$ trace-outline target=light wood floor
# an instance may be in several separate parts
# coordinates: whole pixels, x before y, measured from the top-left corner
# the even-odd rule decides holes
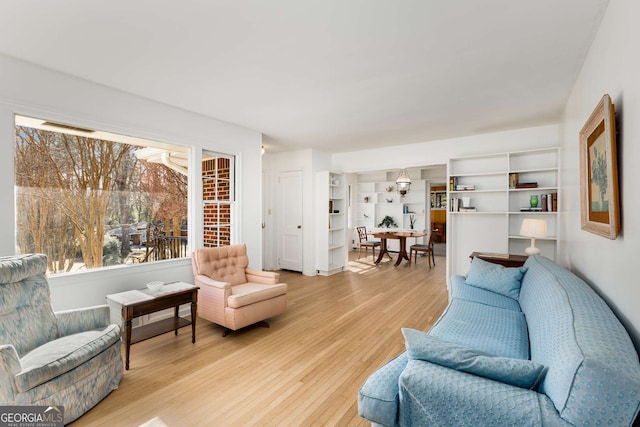
[[[250,327],[222,338],[222,327],[198,318],[196,344],[190,343],[190,329],[182,329],[178,335],[166,334],[132,346],[131,369],[125,373],[119,387],[94,408],[75,422],[72,426],[311,426],[361,426],[370,425],[357,416],[357,392],[366,377],[378,367],[404,349],[404,340],[399,328],[406,327],[427,330],[437,319],[447,304],[444,257],[436,257],[436,267],[429,270],[426,257],[418,257],[417,264],[405,261],[397,268],[388,260],[375,267],[370,257],[358,260],[355,251],[351,256],[349,271],[328,277],[309,277],[290,272],[281,271],[281,280],[289,285],[287,313],[270,320],[271,328]]]

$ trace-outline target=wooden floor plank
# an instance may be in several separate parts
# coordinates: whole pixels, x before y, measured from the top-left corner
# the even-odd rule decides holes
[[[191,344],[190,331],[181,330],[178,336],[167,334],[134,345],[131,349],[131,369],[126,371],[120,387],[94,408],[75,422],[73,426],[254,426],[361,426],[370,425],[357,416],[357,391],[369,374],[405,348],[400,328],[405,327],[428,330],[446,307],[447,299],[444,257],[436,257],[436,266],[429,270],[426,258],[418,257],[418,263],[404,262],[397,267],[387,259],[375,267],[371,256],[357,260],[357,252],[352,252],[348,271],[328,277],[308,277],[297,273],[281,271],[281,280],[289,285],[287,312],[270,320],[271,328],[250,327],[222,338],[222,327],[198,318],[196,344]]]

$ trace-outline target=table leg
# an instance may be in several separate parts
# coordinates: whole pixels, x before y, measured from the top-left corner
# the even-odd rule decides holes
[[[380,263],[385,253],[388,253],[387,248],[387,239],[385,238],[381,238],[381,245],[379,255],[375,261],[375,263],[376,265]]]
[[[406,238],[404,237],[399,237],[399,243],[400,247],[397,260],[394,266],[398,266],[401,263],[402,259],[409,259],[407,254],[406,251]]]
[[[174,309],[174,316],[177,322],[177,318],[179,317],[179,306],[175,306]],[[174,335],[177,336],[178,334],[178,329],[175,329],[174,331]]]
[[[196,329],[197,307],[197,293],[196,293],[192,300],[191,307],[191,315],[192,337],[192,343],[196,343]]]
[[[123,318],[125,321],[125,370],[129,370],[130,351],[131,343],[132,322],[131,318],[126,311],[126,308],[123,308]]]

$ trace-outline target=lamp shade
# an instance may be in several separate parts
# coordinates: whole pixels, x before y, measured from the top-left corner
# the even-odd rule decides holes
[[[542,238],[547,236],[547,224],[545,220],[541,220],[531,219],[528,218],[523,220],[520,231],[520,234],[531,238],[531,246],[525,249],[525,253],[528,255],[536,255],[540,254],[540,249],[535,246],[535,238]]]
[[[545,220],[529,219],[528,218],[523,220],[520,231],[520,234],[524,236],[538,238],[542,238],[547,236],[547,223]]]

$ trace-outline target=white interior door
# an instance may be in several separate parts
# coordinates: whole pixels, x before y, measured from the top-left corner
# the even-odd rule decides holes
[[[278,260],[279,268],[289,270],[302,272],[303,268],[302,220],[303,218],[302,209],[303,205],[302,200],[302,171],[291,171],[279,173],[278,198],[278,228],[279,232],[278,245]]]

